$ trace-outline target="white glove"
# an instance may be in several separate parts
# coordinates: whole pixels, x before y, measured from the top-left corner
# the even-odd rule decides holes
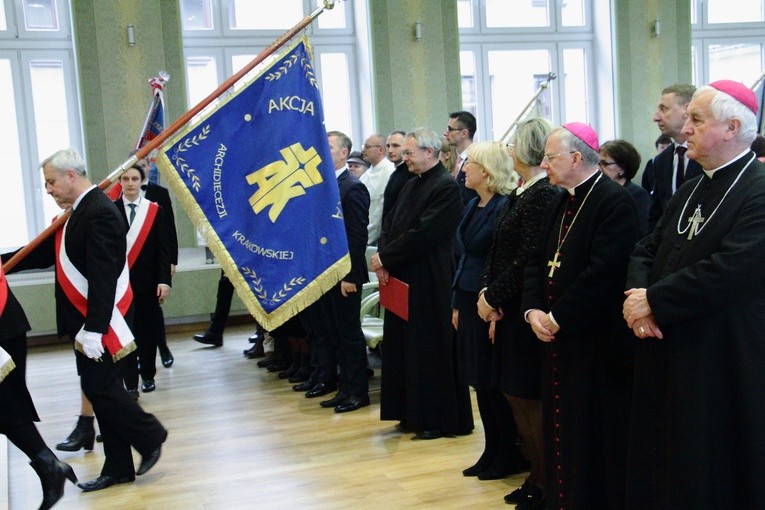
[[[75,338],[82,346],[82,351],[88,358],[96,360],[100,358],[104,351],[102,343],[102,334],[100,333],[86,331],[82,328],[78,333]]]

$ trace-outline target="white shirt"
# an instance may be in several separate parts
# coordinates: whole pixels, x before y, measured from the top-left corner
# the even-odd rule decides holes
[[[395,169],[395,165],[385,157],[377,165],[373,165],[358,179],[368,188],[370,199],[368,234],[368,245],[376,244],[381,234],[382,214],[383,208],[384,192],[390,177]]]

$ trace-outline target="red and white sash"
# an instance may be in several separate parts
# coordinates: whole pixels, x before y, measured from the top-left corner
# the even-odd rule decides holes
[[[129,229],[126,237],[127,241],[127,259],[129,268],[132,268],[143,247],[156,218],[159,207],[156,203],[142,198],[135,210],[136,215]]]
[[[2,382],[7,375],[15,368],[15,364],[9,354],[0,346],[0,382]],[[7,301],[9,289],[2,266],[2,262],[0,260],[0,316],[2,315]]]
[[[108,330],[102,337],[102,343],[104,347],[112,356],[115,361],[127,355],[135,349],[134,337],[124,317],[132,302],[133,296],[129,281],[129,272],[126,257],[125,264],[117,282],[115,297],[115,302]],[[75,307],[84,318],[87,314],[88,281],[71,262],[66,252],[63,241],[68,224],[68,220],[63,228],[57,231],[55,240],[56,248],[56,278],[66,297]],[[82,352],[82,347],[75,339],[75,347]]]

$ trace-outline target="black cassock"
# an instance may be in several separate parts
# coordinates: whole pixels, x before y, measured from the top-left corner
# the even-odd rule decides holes
[[[466,433],[473,429],[472,410],[467,386],[458,386],[456,381],[454,330],[451,324],[451,286],[454,268],[453,243],[463,210],[457,183],[440,162],[436,166],[406,183],[393,209],[386,219],[381,237],[379,254],[381,262],[391,275],[409,284],[409,321],[404,321],[390,312],[385,313],[381,389],[381,420],[402,420],[413,431],[438,430],[445,434]]]
[[[647,288],[647,298],[664,338],[639,340],[636,357],[628,468],[628,508],[665,509],[690,508],[762,508],[765,503],[765,392],[765,189],[765,166],[751,152],[715,172],[711,179],[705,174],[686,183],[673,197],[655,230],[638,244],[630,262],[628,287]],[[689,220],[699,204],[704,223],[689,241]]]
[[[563,193],[551,203],[542,225],[541,242],[526,267],[522,310],[537,309],[552,313],[561,328],[551,343],[543,343],[542,368],[542,393],[549,508],[584,509],[617,509],[623,507],[627,436],[634,342],[634,337],[622,317],[623,292],[629,258],[640,232],[634,201],[624,188],[597,172],[577,187],[573,196]],[[554,259],[561,231],[564,236],[570,224],[570,233],[560,249],[559,266],[550,278],[548,262]]]

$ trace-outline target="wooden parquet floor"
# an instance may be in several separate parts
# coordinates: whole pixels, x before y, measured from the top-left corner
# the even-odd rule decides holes
[[[75,486],[67,483],[66,493],[55,509],[193,510],[224,509],[298,509],[511,508],[501,498],[523,482],[524,475],[497,481],[480,481],[462,476],[460,471],[474,462],[483,450],[483,436],[480,426],[469,436],[417,442],[394,428],[395,423],[379,421],[379,364],[372,382],[371,407],[340,415],[318,406],[319,399],[308,399],[290,389],[291,385],[242,356],[252,326],[237,326],[227,329],[223,348],[204,347],[190,340],[191,333],[173,334],[168,339],[176,364],[168,370],[158,364],[157,391],[142,395],[138,403],[161,420],[170,433],[158,465],[133,483],[85,494]],[[27,380],[42,421],[38,426],[49,447],[63,440],[74,426],[79,409],[79,389],[73,354],[66,345],[30,348]],[[37,509],[41,500],[39,481],[21,451],[9,444],[9,498],[11,510]],[[98,443],[92,452],[58,452],[61,459],[71,464],[82,482],[98,477],[103,460],[103,449]]]

